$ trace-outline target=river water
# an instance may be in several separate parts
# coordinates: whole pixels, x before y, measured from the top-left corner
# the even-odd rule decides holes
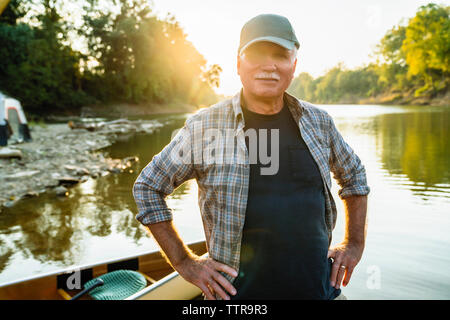
[[[343,105],[320,105],[330,113],[344,138],[360,157],[366,169],[370,188],[366,247],[362,259],[353,273],[352,279],[343,292],[349,299],[450,299],[450,293],[450,156],[450,141],[449,137],[450,107],[426,107]],[[3,210],[0,216],[0,284],[72,266],[82,265],[142,253],[157,248],[156,243],[135,219],[136,208],[132,195],[132,185],[141,170],[170,140],[173,131],[182,126],[188,114],[151,116],[167,124],[151,135],[136,135],[101,151],[113,158],[137,156],[141,159],[129,172],[109,175],[96,179],[91,179],[71,189],[68,198],[60,198],[50,195],[24,200],[12,208]],[[168,206],[174,209],[174,220],[184,241],[189,242],[204,239],[203,228],[197,203],[197,184],[192,179],[179,187],[167,200]],[[342,203],[337,195],[338,186],[334,179],[332,191],[338,208],[338,220],[333,235],[333,244],[337,244],[344,235],[344,213]]]

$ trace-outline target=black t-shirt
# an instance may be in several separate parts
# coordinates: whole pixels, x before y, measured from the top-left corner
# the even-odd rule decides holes
[[[341,292],[330,286],[331,259],[327,259],[329,241],[325,220],[325,200],[323,183],[318,167],[311,155],[287,106],[276,114],[270,115],[255,113],[243,107],[246,134],[248,129],[253,129],[257,132],[261,129],[268,129],[259,133],[266,134],[267,148],[264,153],[273,158],[270,164],[262,165],[258,155],[257,163],[250,162],[250,175],[248,199],[242,239],[239,274],[233,284],[239,293],[231,299],[333,299]],[[261,168],[274,166],[275,158],[270,154],[272,129],[279,129],[279,167],[275,175],[261,174]],[[250,153],[249,144],[250,138],[246,137],[247,148]],[[259,155],[259,141],[261,136],[257,135],[258,139],[257,147]]]

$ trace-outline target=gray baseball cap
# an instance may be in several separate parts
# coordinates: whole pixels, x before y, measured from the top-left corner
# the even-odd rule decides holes
[[[300,43],[297,39],[291,24],[287,18],[279,15],[271,14],[261,14],[248,21],[242,28],[240,36],[240,43],[238,53],[240,56],[247,47],[256,42],[267,41],[277,44],[289,50],[300,47]]]

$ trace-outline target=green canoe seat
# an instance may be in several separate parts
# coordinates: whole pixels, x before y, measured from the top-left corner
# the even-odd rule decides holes
[[[97,279],[103,280],[104,284],[101,286],[96,288],[89,292],[89,295],[96,300],[122,300],[145,288],[147,284],[145,277],[141,273],[130,270],[117,270],[105,274],[86,282],[84,287],[87,288],[93,285]]]

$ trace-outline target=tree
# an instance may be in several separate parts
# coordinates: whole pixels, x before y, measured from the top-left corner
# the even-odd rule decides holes
[[[5,9],[4,10],[0,15],[0,24],[16,25],[17,21],[21,18],[26,15],[26,10],[24,6],[22,5],[20,0],[10,0],[9,4],[7,4]]]
[[[292,94],[296,96],[301,99],[310,101],[315,99],[314,93],[316,88],[315,87],[316,85],[312,76],[308,73],[302,71],[292,82],[288,90]]]
[[[293,80],[289,90],[300,97],[320,103],[355,102],[362,98],[368,97],[383,93],[388,95],[395,92],[402,92],[407,96],[409,91],[414,92],[416,96],[425,95],[433,96],[437,93],[446,92],[449,86],[450,50],[450,7],[433,4],[429,4],[419,8],[417,14],[404,25],[398,25],[388,30],[377,46],[375,52],[376,62],[368,65],[351,70],[345,69],[342,63],[330,69],[325,75],[315,79],[306,74],[302,74]],[[310,94],[312,87],[314,92]]]
[[[77,53],[62,43],[66,39],[65,30],[63,24],[55,6],[55,2],[48,0],[42,0],[43,12],[37,15],[40,26],[32,27],[22,22],[14,25],[4,23],[0,23],[0,61],[0,87],[8,94],[19,99],[27,110],[38,114],[45,109],[60,110],[67,108],[76,108],[89,101],[89,97],[82,91],[79,85],[79,57]],[[20,4],[16,11],[21,12]]]
[[[431,3],[425,6],[421,6],[415,17],[409,20],[406,30],[405,38],[401,48],[408,65],[408,76],[420,76],[424,81],[424,86],[415,91],[417,96],[428,90],[435,94],[440,89],[445,88],[448,84],[448,80],[450,69],[450,6],[444,7]]]
[[[376,54],[379,58],[378,62],[380,67],[375,70],[378,74],[379,78],[378,84],[387,91],[390,90],[403,90],[411,84],[406,80],[406,75],[408,71],[408,68],[404,51],[401,49],[406,36],[406,26],[395,26],[390,30],[389,30],[376,47]]]
[[[121,9],[117,15],[111,12],[102,12],[97,0],[89,0],[89,5],[85,9],[84,20],[85,24],[80,33],[87,39],[90,58],[97,62],[96,67],[90,69],[85,75],[87,88],[90,93],[104,100],[138,103],[146,103],[150,102],[165,103],[177,100],[189,103],[198,103],[199,97],[195,95],[205,84],[211,89],[219,80],[218,76],[221,71],[220,66],[214,66],[210,69],[205,71],[206,60],[187,39],[186,35],[174,17],[169,15],[165,20],[160,20],[151,14],[152,11],[146,0],[121,0],[113,2]],[[102,89],[99,93],[98,87]]]

